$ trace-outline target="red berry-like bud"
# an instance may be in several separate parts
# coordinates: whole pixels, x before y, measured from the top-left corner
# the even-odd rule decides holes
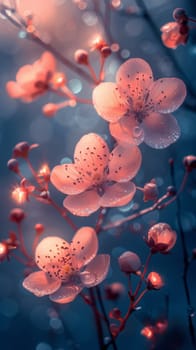
[[[112,52],[110,47],[108,46],[103,46],[100,51],[102,56],[105,58],[109,57],[110,56]]]
[[[122,284],[118,282],[113,282],[115,283],[110,284],[105,287],[105,291],[106,297],[108,300],[114,300],[118,299],[121,295],[125,293],[125,289],[123,285],[124,284]]]
[[[25,142],[21,142],[17,144],[16,144],[13,150],[13,157],[18,158],[27,158],[28,156],[28,152],[29,154],[30,147],[28,143],[24,141]]]
[[[75,61],[79,64],[86,65],[88,65],[89,61],[89,56],[87,51],[80,49],[78,50],[76,50],[74,56]]]
[[[164,223],[159,223],[154,225],[149,229],[147,239],[147,243],[151,249],[152,253],[156,253],[159,252],[163,254],[169,252],[174,246],[176,242],[177,237],[176,232],[172,230],[172,229],[168,224]]]
[[[160,276],[161,275],[155,272],[151,272],[147,277],[146,281],[147,285],[147,288],[150,290],[158,290],[162,288],[164,284],[162,277]]]
[[[16,173],[17,174],[19,174],[20,173],[18,161],[14,158],[10,159],[7,163],[7,165],[8,169]]]
[[[40,235],[44,232],[45,228],[43,224],[37,223],[34,227],[34,228],[36,232],[36,234]]]
[[[5,242],[0,242],[0,261],[1,261],[5,260],[8,256],[9,251],[8,246]]]
[[[185,157],[184,156],[183,163],[187,171],[191,172],[192,170],[196,169],[196,156],[192,155],[189,155]]]
[[[26,216],[24,210],[23,210],[20,208],[15,208],[11,210],[10,213],[9,217],[10,221],[17,223],[17,224],[21,222],[25,217]]]
[[[188,17],[185,10],[182,8],[176,8],[173,12],[173,18],[174,18],[176,22],[181,23],[185,21],[188,21]]]
[[[114,308],[110,311],[109,316],[110,318],[119,320],[121,317],[121,313],[120,309],[116,307],[117,308]]]

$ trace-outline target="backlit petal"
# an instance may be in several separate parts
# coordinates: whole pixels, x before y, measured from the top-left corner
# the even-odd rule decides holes
[[[109,150],[107,144],[102,137],[94,133],[90,133],[83,136],[76,145],[74,155],[74,159],[78,170],[80,168],[81,176],[85,181],[93,184],[101,183],[104,176],[104,171],[108,164],[109,154]]]
[[[136,145],[117,145],[111,153],[110,157],[109,166],[109,173],[107,178],[114,181],[121,182],[125,182],[133,178],[137,173],[138,172],[141,165],[142,158],[141,153],[139,149]]]
[[[24,279],[23,283],[23,287],[34,294],[39,297],[53,293],[60,288],[61,284],[60,280],[49,277],[46,273],[42,271],[37,271],[39,272],[34,272]]]
[[[52,183],[57,189],[63,193],[71,195],[80,193],[84,191],[90,185],[89,180],[87,177],[83,177],[81,173],[74,164],[61,164],[63,165],[58,165],[53,168],[50,179]]]
[[[111,135],[119,142],[121,143],[134,144],[138,145],[143,142],[144,137],[143,130],[135,119],[133,115],[129,115],[120,119],[118,122],[114,123],[110,123],[109,127]]]
[[[117,83],[120,87],[122,89],[126,92],[125,96],[129,99],[131,98],[134,104],[138,103],[143,101],[144,96],[148,93],[148,89],[151,84],[153,80],[153,74],[151,69],[148,63],[142,59],[138,58],[134,58],[128,60],[121,65],[117,73],[116,79]]]
[[[78,230],[74,236],[72,241],[70,245],[70,249],[72,250],[72,254],[74,254],[74,257],[75,263],[79,269],[88,263],[96,256],[98,248],[98,242],[97,235],[95,231],[92,227],[82,227],[82,228]]]
[[[180,129],[176,119],[171,115],[169,114],[151,113],[150,115],[146,117],[142,125],[143,126],[144,134],[144,142],[148,145],[153,148],[159,149],[168,147],[169,145],[173,143],[179,138],[180,134]]]
[[[127,107],[126,102],[124,105],[124,99],[120,96],[117,84],[108,82],[107,82],[99,84],[95,89],[94,88],[92,99],[93,97],[93,103],[96,110],[99,115],[108,121],[113,122],[115,122],[122,117],[125,113],[127,109]]]
[[[82,289],[82,287],[75,284],[70,284],[63,286],[56,292],[51,295],[50,294],[50,299],[54,302],[56,302],[62,304],[71,302],[75,299]]]
[[[35,261],[39,268],[48,273],[49,276],[62,280],[68,279],[71,271],[72,265],[72,256],[69,248],[69,244],[66,241],[59,237],[51,236],[52,237],[47,237],[42,240],[38,245],[36,249],[35,256]]]
[[[97,255],[88,265],[86,268],[80,275],[82,283],[87,287],[92,287],[97,285],[103,281],[106,277],[107,276],[110,264],[110,256],[106,254],[100,254],[102,255]]]
[[[100,198],[96,191],[94,190],[89,190],[77,195],[69,196],[66,197],[63,203],[64,207],[69,210],[72,214],[79,216],[88,216],[95,212],[99,209],[100,205]]]
[[[25,93],[23,89],[21,88],[19,84],[14,81],[9,81],[8,83],[7,81],[6,88],[7,92],[11,98],[20,98]]]
[[[116,207],[125,205],[129,202],[131,201],[134,196],[136,189],[135,184],[131,182],[128,182],[124,183],[117,183],[113,185],[107,187],[104,194],[101,198],[101,206],[104,207]]]
[[[175,111],[183,102],[186,96],[186,87],[183,81],[177,78],[162,78],[164,79],[159,79],[152,84],[149,96],[150,101],[154,104],[154,107],[156,111],[164,113],[169,113]]]

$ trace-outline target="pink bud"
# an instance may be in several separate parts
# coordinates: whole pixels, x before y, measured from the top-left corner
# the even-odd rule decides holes
[[[160,276],[161,275],[155,272],[150,272],[152,273],[149,273],[146,280],[147,286],[148,289],[151,290],[158,290],[162,288],[164,284],[162,277]]]
[[[88,65],[89,61],[89,56],[87,51],[79,49],[80,50],[76,50],[74,56],[75,61],[79,64]]]
[[[4,259],[7,258],[9,252],[8,245],[4,242],[0,242],[0,261],[6,260]]]
[[[118,282],[115,282],[111,284],[105,286],[105,290],[106,298],[110,300],[114,300],[118,299],[121,295],[125,293],[125,289],[123,285],[124,284],[122,284]]]
[[[154,179],[152,180],[148,183],[146,183],[143,190],[144,190],[144,197],[143,199],[145,202],[151,200],[156,201],[158,197],[158,190],[157,185],[155,180]]]
[[[139,270],[141,266],[141,262],[139,256],[136,254],[132,252],[128,251],[125,251],[118,259],[118,261],[121,271],[127,273],[135,273]]]
[[[17,174],[19,174],[20,173],[18,161],[14,158],[10,159],[7,163],[7,165],[8,169],[16,173]]]
[[[187,171],[191,172],[194,169],[196,169],[196,156],[192,155],[187,155],[189,156],[184,157],[183,162],[184,165],[187,170]]]
[[[15,208],[10,211],[10,215],[9,217],[10,221],[14,222],[18,224],[22,221],[23,221],[25,217],[25,213],[24,210],[23,210],[20,208]]]
[[[188,21],[188,17],[185,10],[182,8],[178,8],[174,9],[173,13],[173,17],[176,21],[177,22],[179,23],[186,22]]]
[[[34,228],[36,232],[36,234],[40,235],[44,232],[45,228],[43,224],[38,223],[36,224],[35,224]]]
[[[121,312],[119,308],[116,307],[112,309],[109,314],[109,317],[113,319],[117,319],[117,320],[121,318]]]
[[[154,330],[152,326],[147,326],[143,328],[140,333],[142,334],[140,335],[142,335],[148,339],[152,339],[154,336]]]
[[[110,47],[108,46],[103,46],[100,51],[102,56],[105,58],[109,57],[110,56],[112,52]]]
[[[56,104],[52,103],[47,103],[49,104],[44,105],[42,109],[43,114],[47,117],[53,117],[56,113],[58,110],[58,106]]]
[[[149,229],[147,239],[147,243],[151,249],[152,253],[156,253],[158,252],[162,253],[166,253],[172,249],[176,242],[177,236],[175,231],[173,231],[169,225],[165,223],[159,223],[154,225]]]

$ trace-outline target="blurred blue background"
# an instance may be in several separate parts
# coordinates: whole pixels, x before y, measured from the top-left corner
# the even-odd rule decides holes
[[[104,33],[102,16],[96,10],[104,11],[104,1],[43,0],[43,1],[24,0],[18,2],[21,13],[29,9],[34,10],[36,23],[45,40],[57,48],[66,56],[72,59],[75,50],[79,48],[88,49],[96,33],[101,33],[106,39],[109,30],[114,42],[118,42],[120,46],[119,54],[108,58],[106,80],[113,81],[118,67],[125,60],[132,57],[140,57],[148,61],[153,69],[155,77],[174,76],[182,78],[187,85],[188,93],[186,102],[182,108],[175,113],[182,130],[182,136],[175,144],[164,150],[154,150],[142,144],[143,163],[135,182],[139,187],[154,177],[157,181],[161,195],[171,182],[168,159],[173,158],[176,171],[176,181],[178,185],[183,175],[182,160],[184,156],[195,152],[196,70],[196,30],[192,30],[188,44],[173,50],[166,49],[160,39],[159,27],[172,20],[172,12],[175,7],[184,7],[189,15],[196,18],[195,0],[166,0],[122,1],[122,6],[111,12],[111,25]],[[0,19],[0,176],[1,180],[0,233],[1,240],[6,238],[9,231],[16,229],[8,220],[10,210],[17,205],[11,200],[10,193],[17,180],[13,173],[9,172],[6,165],[15,144],[21,141],[40,144],[40,148],[31,152],[31,159],[36,169],[46,160],[51,168],[65,157],[72,157],[75,144],[83,134],[95,131],[107,139],[108,132],[107,125],[96,113],[91,106],[80,105],[60,111],[54,119],[46,119],[40,111],[44,103],[58,100],[51,94],[37,100],[31,104],[26,104],[8,97],[5,90],[5,83],[9,80],[14,80],[18,67],[32,62],[39,57],[43,50],[31,42],[21,38],[22,34],[4,19]],[[99,349],[92,312],[79,296],[72,304],[60,306],[53,304],[47,297],[37,298],[23,289],[22,284],[25,268],[13,259],[9,262],[0,263],[0,349],[5,350],[23,349],[28,350],[52,350]],[[149,293],[141,303],[141,308],[130,319],[125,330],[117,339],[118,349],[152,349],[152,343],[139,334],[145,324],[150,324],[162,317],[168,317],[169,326],[168,331],[157,339],[154,349],[192,349],[188,327],[188,312],[192,314],[194,326],[196,327],[195,315],[196,299],[196,261],[192,262],[188,276],[192,307],[189,311],[187,307],[182,279],[183,263],[180,238],[169,256],[155,255],[150,265],[150,269],[161,273],[165,281],[165,286],[162,291]],[[117,235],[112,231],[100,233],[100,252],[110,253],[112,257],[111,268],[108,277],[100,287],[104,296],[104,286],[110,283],[120,281],[127,287],[127,280],[118,269],[117,258],[124,250],[132,250],[138,253],[144,263],[148,252],[143,237],[152,223],[159,221],[169,223],[178,233],[177,208],[175,202],[171,206],[160,212],[154,212],[124,226]],[[40,203],[31,201],[23,206],[28,216],[23,225],[26,243],[30,250],[33,239],[35,223],[42,222],[46,228],[45,235],[59,235],[70,241],[73,233],[60,216],[49,207]],[[195,188],[196,178],[193,172],[181,197],[181,210],[180,214],[189,254],[196,245]],[[88,84],[76,74],[66,69],[59,62],[58,69],[66,72],[69,87],[81,97],[90,97],[91,91]],[[106,221],[132,214],[136,207],[142,208],[142,196],[138,194],[131,205],[125,208],[109,210]],[[128,298],[126,293],[118,299],[117,306],[125,313],[128,305]],[[93,214],[90,218],[76,220],[78,225],[94,225],[97,215]],[[58,202],[62,204],[63,196],[51,187],[51,192]],[[108,313],[114,306],[114,302],[106,301],[106,306]],[[92,53],[92,64],[97,68],[96,53]],[[30,178],[26,165],[22,163],[23,173]],[[128,7],[137,10],[135,15],[125,11]],[[85,5],[83,10],[79,10],[79,2]]]

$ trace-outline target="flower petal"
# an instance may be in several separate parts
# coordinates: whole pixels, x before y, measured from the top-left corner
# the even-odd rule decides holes
[[[95,212],[99,209],[100,205],[100,198],[96,191],[94,190],[89,190],[91,191],[86,191],[80,194],[66,197],[63,203],[64,207],[70,211],[73,215],[84,216],[88,216]]]
[[[104,194],[101,198],[101,203],[100,203],[102,207],[116,207],[125,205],[132,200],[136,190],[134,183],[130,182],[126,182],[124,183],[117,183],[111,186],[107,187]]]
[[[110,264],[110,256],[106,254],[100,254],[102,255],[97,255],[88,265],[84,271],[80,274],[81,280],[84,286],[87,287],[92,287],[97,285],[103,281],[106,277],[107,276]]]
[[[94,89],[92,98],[94,106],[98,114],[106,120],[111,122],[115,122],[123,116],[126,112],[127,108],[127,104],[123,102],[123,98],[120,96],[117,84],[109,82],[105,82],[100,84]]]
[[[176,119],[170,114],[151,113],[151,114],[146,117],[142,125],[143,126],[144,134],[144,142],[148,145],[153,148],[160,149],[168,147],[169,145],[173,143],[179,138],[180,134],[180,129]]]
[[[142,59],[138,58],[130,59],[121,65],[117,73],[116,79],[118,86],[126,92],[126,96],[128,100],[131,98],[133,103],[141,102],[144,96],[148,93],[148,89],[153,80],[153,74],[151,69],[148,63]]]
[[[82,192],[87,188],[89,187],[90,183],[89,184],[89,179],[83,177],[80,172],[75,165],[76,164],[61,164],[63,165],[58,165],[54,167],[51,173],[50,179],[52,183],[57,189],[63,193],[71,195],[74,195]]]
[[[60,280],[49,277],[46,273],[42,271],[37,271],[39,272],[34,272],[24,279],[23,283],[23,287],[37,296],[40,297],[51,294],[52,293],[59,289],[61,285],[61,281]]]
[[[74,158],[77,169],[80,169],[81,176],[84,181],[89,182],[89,184],[96,184],[102,181],[104,175],[104,171],[108,164],[109,154],[109,150],[107,144],[102,137],[94,133],[90,133],[83,136],[76,145],[74,154]]]
[[[82,289],[82,287],[78,285],[74,284],[70,284],[63,286],[56,292],[51,295],[50,296],[50,300],[53,300],[51,301],[56,302],[62,304],[71,302],[75,299]]]
[[[81,269],[80,268],[88,263],[96,256],[98,248],[98,242],[97,235],[95,231],[92,227],[82,227],[82,228],[78,230],[74,236],[72,241],[70,245],[70,249],[72,250],[72,254],[74,254],[75,261],[77,268]]]
[[[162,78],[164,79],[159,79],[152,84],[150,91],[149,97],[150,103],[151,103],[155,106],[154,107],[157,112],[168,113],[175,111],[183,102],[186,96],[186,87],[183,81],[177,78]]]
[[[16,98],[14,99],[20,98],[25,94],[24,90],[21,88],[19,84],[18,84],[14,81],[10,81],[8,82],[7,82],[6,86],[6,90],[8,94],[11,98]]]
[[[56,68],[56,61],[54,55],[48,51],[47,51],[43,53],[39,61],[38,62],[40,61],[41,65],[47,74],[49,72],[54,72]]]
[[[138,172],[141,165],[142,158],[141,153],[139,149],[136,145],[117,145],[111,153],[110,157],[109,166],[109,173],[107,179],[119,182],[125,182],[133,178],[137,173]]]
[[[130,115],[124,117],[119,120],[118,122],[114,123],[110,123],[109,127],[111,135],[119,142],[122,143],[132,144],[136,144],[138,145],[143,142],[144,136],[143,130],[139,125],[134,116],[130,114]]]
[[[35,256],[35,261],[39,268],[48,273],[49,276],[52,277],[65,280],[69,278],[70,273],[72,266],[72,253],[70,250],[70,245],[66,241],[59,237],[51,236],[53,237],[47,237],[42,240],[38,245],[36,249]]]

